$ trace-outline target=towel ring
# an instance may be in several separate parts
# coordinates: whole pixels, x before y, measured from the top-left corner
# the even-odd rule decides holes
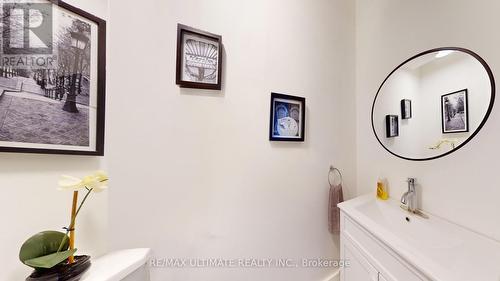
[[[331,165],[329,170],[328,177],[328,182],[331,188],[332,186],[333,188],[333,185],[330,179],[330,175],[333,173],[337,172],[340,178],[340,184],[344,183],[343,182],[343,179],[342,174],[339,169],[332,166]]]

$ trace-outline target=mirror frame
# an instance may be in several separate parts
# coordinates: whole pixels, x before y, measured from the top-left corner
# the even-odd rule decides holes
[[[389,74],[383,81],[378,89],[373,102],[371,113],[372,130],[377,140],[382,147],[391,154],[399,158],[412,161],[425,161],[434,160],[448,155],[458,150],[464,146],[476,136],[483,127],[489,118],[494,105],[496,88],[493,74],[489,66],[484,59],[474,52],[468,49],[459,47],[439,47],[441,48],[436,48],[425,51],[411,57],[400,64],[392,71]],[[424,158],[411,158],[402,156],[395,153],[390,150],[385,146],[384,146],[376,132],[374,122],[374,111],[376,102],[381,90],[391,75],[404,65],[414,59],[427,54],[441,51],[445,51],[443,50],[458,51],[463,52],[472,56],[480,62],[485,69],[490,79],[491,91],[491,97],[487,112],[480,124],[474,132],[462,143],[454,149],[440,155],[434,157]]]

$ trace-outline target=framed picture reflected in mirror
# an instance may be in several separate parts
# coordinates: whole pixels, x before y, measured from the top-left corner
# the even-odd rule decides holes
[[[464,89],[459,91],[454,92],[441,96],[442,122],[442,134],[457,133],[463,133],[469,131],[469,123],[468,100],[468,89]]]
[[[411,119],[412,117],[412,101],[408,99],[405,99],[401,100],[401,113],[402,119]]]
[[[397,115],[387,115],[386,118],[386,137],[389,138],[393,138],[399,136],[399,116]]]

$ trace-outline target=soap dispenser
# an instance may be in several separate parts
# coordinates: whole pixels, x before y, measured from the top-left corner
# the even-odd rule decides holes
[[[382,200],[386,200],[390,197],[389,196],[387,188],[387,182],[384,178],[380,177],[379,177],[377,181],[377,191],[376,193],[378,198]]]

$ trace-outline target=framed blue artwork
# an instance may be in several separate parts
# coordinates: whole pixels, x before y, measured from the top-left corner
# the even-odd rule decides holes
[[[305,138],[305,98],[301,97],[287,95],[276,93],[271,93],[270,122],[269,141],[288,141],[303,142]]]

